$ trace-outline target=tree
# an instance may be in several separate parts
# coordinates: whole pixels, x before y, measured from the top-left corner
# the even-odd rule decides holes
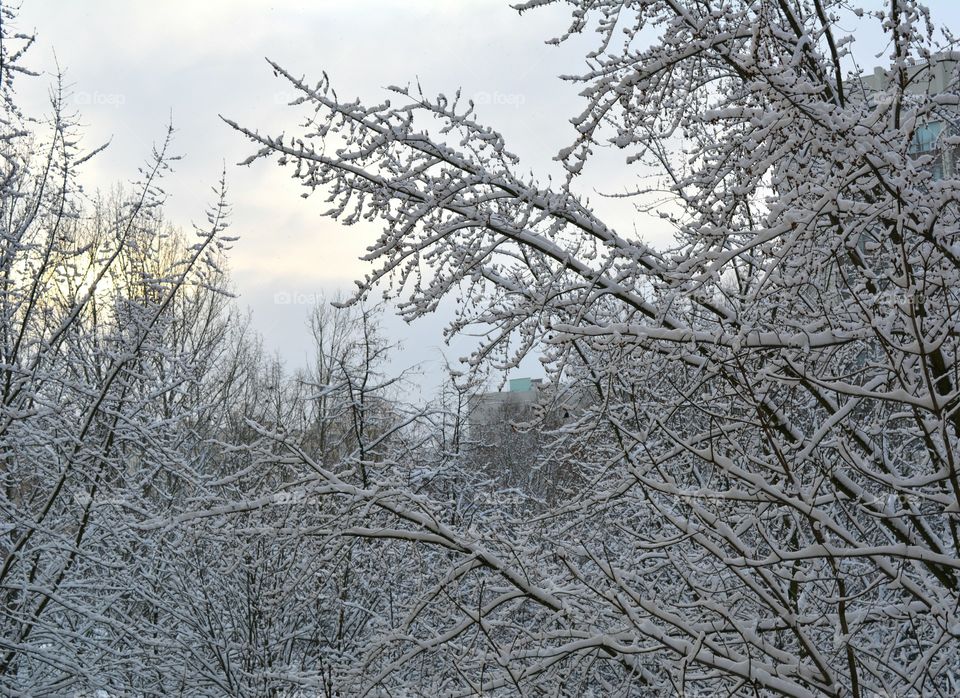
[[[193,389],[202,380],[211,345],[201,334],[210,327],[195,319],[219,303],[228,211],[224,181],[219,184],[206,226],[190,238],[171,230],[163,220],[161,178],[170,170],[170,130],[145,167],[132,193],[90,199],[76,182],[83,163],[97,153],[81,150],[75,115],[69,113],[61,81],[52,89],[50,118],[41,120],[24,115],[15,104],[14,79],[31,73],[20,62],[33,37],[17,33],[15,13],[6,4],[0,5],[0,90],[2,109],[0,140],[0,481],[0,638],[0,691],[16,694],[58,694],[142,686],[150,680],[142,669],[157,657],[158,615],[147,600],[156,565],[154,540],[131,529],[129,510],[163,510],[184,491],[190,465],[191,427],[202,408]]]
[[[150,659],[148,681],[131,680],[123,686],[193,695],[339,695],[369,636],[393,610],[392,598],[424,575],[420,560],[409,559],[404,544],[375,545],[359,537],[343,537],[338,529],[345,510],[330,505],[314,468],[328,469],[353,486],[384,481],[404,463],[425,460],[429,453],[423,411],[405,408],[392,394],[399,382],[380,375],[388,347],[380,337],[376,309],[335,309],[324,304],[314,309],[309,322],[316,344],[311,368],[289,375],[278,362],[265,359],[255,344],[240,342],[209,380],[217,399],[211,412],[223,415],[219,424],[199,427],[198,455],[191,462],[189,485],[164,508],[140,508],[127,523],[152,543],[157,567],[150,577],[149,607],[157,612],[163,656]]]
[[[345,511],[329,505],[321,472],[334,472],[346,486],[368,489],[391,478],[416,481],[406,462],[431,463],[435,438],[429,414],[401,402],[402,377],[385,376],[383,362],[390,348],[380,333],[377,308],[316,308],[309,324],[317,346],[313,366],[292,374],[269,356],[229,296],[226,184],[221,179],[206,227],[187,234],[164,218],[162,180],[171,171],[171,128],[132,189],[88,196],[79,184],[83,164],[92,154],[80,150],[80,129],[59,83],[54,89],[49,120],[34,120],[17,110],[12,77],[30,74],[17,63],[31,37],[15,33],[16,14],[0,2],[0,284],[0,693],[14,695],[191,695],[284,696],[306,692],[336,696],[372,633],[381,630],[398,606],[394,594],[414,598],[417,584],[439,566],[404,542],[371,543],[366,536],[344,536],[338,526]]]
[[[343,534],[397,539],[444,551],[441,584],[418,591],[409,614],[375,642],[356,678],[362,685],[466,693],[498,689],[608,694],[951,695],[959,689],[960,523],[958,325],[958,184],[955,172],[934,178],[931,157],[912,148],[919,129],[933,121],[955,124],[959,103],[955,62],[948,88],[933,93],[925,81],[955,41],[913,0],[889,0],[884,9],[860,9],[838,1],[572,0],[573,21],[563,37],[595,28],[600,41],[581,76],[567,78],[582,86],[586,107],[573,121],[577,138],[559,156],[570,176],[552,188],[522,176],[501,135],[480,123],[472,102],[393,87],[397,102],[370,107],[338,98],[326,76],[312,84],[273,64],[312,113],[296,134],[271,137],[229,122],[259,148],[248,161],[278,155],[310,193],[326,192],[330,215],[348,224],[365,217],[384,224],[368,255],[378,266],[360,283],[359,297],[381,282],[392,283],[407,319],[433,312],[441,298],[456,292],[467,298],[454,329],[479,324],[486,338],[473,363],[518,337],[521,354],[540,346],[555,384],[591,388],[594,405],[563,436],[566,456],[591,485],[533,522],[490,517],[466,527],[446,526],[439,507],[387,487],[352,485],[319,468],[328,496],[364,502],[378,526],[346,521]],[[675,229],[675,246],[659,251],[605,224],[575,192],[596,147],[623,148],[640,208],[659,198],[658,214]],[[853,59],[854,35],[841,27],[883,33],[892,77],[884,92],[873,91]],[[516,5],[522,13],[557,1],[530,0]],[[959,142],[948,127],[943,147]]]

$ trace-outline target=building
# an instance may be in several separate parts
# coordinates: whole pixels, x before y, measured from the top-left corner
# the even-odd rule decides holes
[[[473,462],[486,471],[497,487],[512,489],[522,496],[541,501],[555,498],[562,483],[561,467],[551,453],[548,432],[567,423],[582,411],[588,402],[581,395],[554,391],[540,379],[520,378],[511,380],[507,391],[489,392],[478,395],[471,401],[469,409],[467,451]]]
[[[956,147],[946,143],[947,136],[960,134],[960,115],[956,108],[944,107],[934,119],[930,119],[918,125],[909,148],[910,155],[917,157],[928,155],[934,157],[932,172],[935,180],[956,176],[958,156]],[[940,54],[931,57],[930,62],[911,66],[907,70],[907,95],[930,96],[958,90],[958,61],[954,54]],[[871,74],[861,76],[861,82],[867,94],[867,98],[878,105],[889,92],[896,75],[892,70],[876,67]]]
[[[506,419],[528,421],[534,416],[534,410],[543,384],[542,379],[519,378],[509,380],[509,391],[491,392],[484,393],[475,397],[470,406],[469,428],[472,439],[488,427],[500,424]]]

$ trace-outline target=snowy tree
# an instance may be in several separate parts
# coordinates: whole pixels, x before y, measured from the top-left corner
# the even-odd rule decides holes
[[[575,141],[559,154],[569,176],[557,186],[525,176],[500,135],[482,124],[471,101],[394,87],[392,101],[370,107],[338,97],[326,75],[314,83],[272,65],[297,91],[310,116],[292,135],[269,136],[230,122],[257,145],[252,159],[277,156],[310,193],[326,194],[329,215],[349,224],[365,218],[384,224],[367,257],[376,266],[360,284],[358,297],[380,284],[395,289],[407,319],[431,313],[448,294],[466,298],[453,330],[477,325],[486,339],[469,361],[477,366],[511,339],[519,357],[539,346],[555,385],[593,390],[592,407],[564,432],[563,456],[587,485],[535,521],[511,521],[496,513],[463,525],[446,525],[441,506],[388,485],[348,483],[330,469],[314,468],[328,495],[376,523],[345,518],[343,535],[396,539],[443,552],[439,583],[418,589],[405,614],[375,638],[354,678],[361,687],[467,694],[497,690],[604,695],[953,695],[960,689],[958,404],[958,184],[955,172],[935,173],[931,156],[915,151],[918,130],[933,121],[955,123],[959,102],[953,36],[912,0],[863,9],[835,0],[570,0],[574,15],[567,36],[593,29],[600,39],[582,75],[566,78],[583,87],[584,110],[573,119]],[[577,195],[578,179],[602,146],[622,148],[626,156],[625,188],[637,197],[639,217],[656,196],[658,215],[675,230],[675,245],[658,250],[602,221]],[[854,59],[853,30],[883,35],[890,80],[880,92],[867,83]],[[926,77],[945,60],[954,72],[945,90],[925,89]],[[558,0],[530,0],[516,6],[524,12]],[[947,128],[944,148],[958,144]]]
[[[383,371],[389,347],[378,326],[378,308],[317,308],[309,323],[317,346],[312,367],[292,374],[269,356],[229,296],[226,184],[221,179],[205,226],[186,233],[165,219],[163,180],[172,170],[171,128],[132,186],[90,196],[81,185],[84,163],[98,152],[83,152],[79,122],[60,83],[53,88],[50,118],[34,119],[18,110],[14,81],[30,73],[19,64],[33,38],[16,33],[16,13],[0,2],[0,282],[0,693],[7,695],[338,695],[367,643],[403,605],[393,597],[415,598],[418,585],[441,565],[406,542],[371,542],[368,536],[343,535],[342,520],[369,522],[362,497],[349,507],[331,505],[323,472],[335,472],[345,485],[366,491],[389,479],[424,487],[410,463],[429,462],[434,453],[433,425],[423,410],[402,405],[402,380]]]
[[[342,535],[341,522],[360,513],[335,505],[325,496],[327,484],[316,472],[335,472],[342,481],[358,487],[403,476],[411,462],[422,461],[432,444],[422,436],[423,410],[404,408],[393,393],[399,380],[380,375],[388,346],[380,337],[376,309],[336,309],[323,305],[313,311],[309,325],[315,339],[315,356],[310,369],[290,374],[277,362],[263,358],[260,348],[250,340],[228,344],[228,358],[210,377],[222,423],[205,427],[187,492],[164,509],[141,507],[129,524],[156,548],[149,602],[158,615],[159,640],[166,653],[147,662],[153,669],[147,681],[124,685],[195,695],[339,695],[371,634],[397,605],[391,599],[426,575],[423,560],[409,559],[405,543],[374,544],[362,537]]]
[[[131,511],[163,509],[187,489],[191,427],[202,408],[196,390],[210,346],[196,317],[220,302],[227,208],[222,181],[206,226],[190,237],[175,234],[163,221],[161,179],[171,169],[170,132],[155,150],[131,192],[93,199],[85,194],[77,179],[84,162],[97,153],[82,151],[76,120],[60,81],[52,91],[50,116],[42,120],[24,115],[15,104],[15,78],[30,74],[20,63],[32,37],[17,34],[15,13],[5,4],[0,7],[0,61],[3,125],[0,141],[0,364],[0,561],[0,690],[10,694],[49,695],[142,686],[150,655],[158,657],[156,615],[147,598],[156,561],[152,541],[131,528]]]

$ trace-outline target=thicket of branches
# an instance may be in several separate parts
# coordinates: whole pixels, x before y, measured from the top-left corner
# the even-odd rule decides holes
[[[481,123],[470,100],[395,88],[392,102],[371,106],[339,98],[326,74],[314,83],[272,65],[300,93],[296,102],[308,115],[299,130],[272,137],[232,123],[258,147],[254,159],[278,157],[313,196],[326,196],[328,214],[348,224],[364,218],[383,223],[367,257],[376,265],[359,290],[390,283],[410,319],[431,312],[445,295],[465,298],[455,329],[476,326],[486,338],[472,359],[477,367],[512,340],[518,356],[541,346],[556,391],[592,391],[589,410],[561,428],[552,458],[581,479],[562,503],[539,516],[509,521],[499,509],[465,527],[447,526],[443,511],[385,487],[347,488],[326,472],[329,492],[356,512],[339,533],[406,541],[449,554],[441,584],[422,592],[408,614],[372,642],[353,678],[364,691],[626,695],[955,695],[960,688],[958,402],[958,183],[954,171],[935,179],[935,160],[957,144],[958,90],[953,40],[917,1],[897,0],[862,10],[840,1],[573,0],[569,35],[595,29],[599,41],[580,77],[586,107],[573,118],[576,139],[559,155],[570,177],[549,188],[525,175],[499,134]],[[577,196],[577,177],[604,145],[626,152],[625,187],[674,227],[676,244],[660,251],[600,220]],[[853,58],[854,36],[840,27],[882,35],[890,86],[871,92]],[[934,153],[916,154],[917,131],[933,121],[948,124]],[[928,89],[930,74],[945,60],[953,76],[945,91]],[[558,2],[529,0],[521,12]]]
[[[77,184],[88,157],[66,95],[55,85],[48,117],[37,119],[17,107],[15,86],[31,76],[23,57],[33,37],[17,33],[15,11],[0,6],[0,691],[12,695],[617,695],[952,696],[960,692],[960,448],[958,184],[947,162],[958,143],[960,99],[952,37],[917,2],[898,0],[864,11],[835,0],[571,0],[570,34],[596,30],[599,42],[578,82],[586,102],[560,160],[569,175],[555,186],[532,180],[468,100],[395,89],[394,102],[367,107],[273,65],[296,89],[307,120],[289,136],[269,136],[230,122],[258,148],[248,162],[275,157],[344,224],[367,218],[383,225],[367,256],[374,267],[346,308],[317,307],[311,321],[316,359],[294,374],[268,358],[229,295],[226,183],[216,185],[206,227],[185,232],[164,220],[162,182],[173,162],[169,132],[132,186],[90,197]],[[431,408],[405,405],[402,379],[385,374],[389,344],[364,298],[373,287],[390,290],[408,319],[432,312],[446,296],[462,299],[451,330],[480,329],[481,344]],[[510,366],[538,351],[548,371],[535,435],[501,429],[504,451],[481,439],[468,417],[489,366]],[[624,187],[675,230],[675,245],[659,250],[605,223],[577,195],[580,178],[600,146],[624,149]],[[842,26],[883,35],[890,80],[878,91],[863,79]],[[934,122],[947,124],[934,150],[917,153],[918,132]],[[930,90],[929,74],[947,65],[954,78],[945,89]],[[529,0],[521,12],[559,2]]]

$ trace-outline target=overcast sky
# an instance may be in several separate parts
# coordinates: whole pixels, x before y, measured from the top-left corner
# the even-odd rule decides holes
[[[24,0],[20,15],[21,29],[36,29],[38,40],[27,63],[47,76],[20,86],[22,97],[34,112],[42,107],[44,92],[57,63],[64,69],[85,126],[85,142],[89,147],[111,139],[110,147],[86,166],[83,180],[90,189],[133,180],[171,118],[177,131],[174,149],[184,156],[166,182],[168,218],[181,225],[201,220],[224,162],[234,211],[233,233],[240,236],[230,257],[239,303],[250,307],[268,349],[279,352],[291,366],[301,363],[308,349],[305,303],[319,293],[350,289],[366,269],[358,259],[377,231],[366,225],[343,228],[320,215],[321,199],[301,199],[298,185],[281,169],[262,161],[249,169],[234,166],[252,152],[249,145],[219,119],[218,113],[265,132],[277,133],[296,124],[296,116],[286,104],[291,93],[263,60],[268,56],[294,73],[316,79],[326,70],[340,96],[382,100],[384,86],[418,80],[428,93],[462,91],[480,104],[480,117],[506,135],[508,145],[538,177],[557,171],[551,157],[574,137],[567,119],[582,108],[575,89],[555,78],[558,74],[579,72],[590,35],[556,48],[543,42],[566,28],[567,11],[559,7],[517,15],[505,0],[330,0],[263,2],[244,0],[168,0],[164,2]],[[425,361],[424,387],[429,393],[439,380],[438,350],[444,317],[405,327],[394,319],[387,329],[407,346],[395,368]],[[633,218],[623,204],[592,198],[616,227],[635,227],[636,234],[655,244],[664,242],[668,233],[653,220]],[[585,185],[605,192],[630,185],[614,159],[595,167]],[[937,22],[959,29],[960,1],[938,0],[928,3]],[[452,360],[470,349],[469,339],[445,351]],[[536,375],[535,363],[523,370]]]

